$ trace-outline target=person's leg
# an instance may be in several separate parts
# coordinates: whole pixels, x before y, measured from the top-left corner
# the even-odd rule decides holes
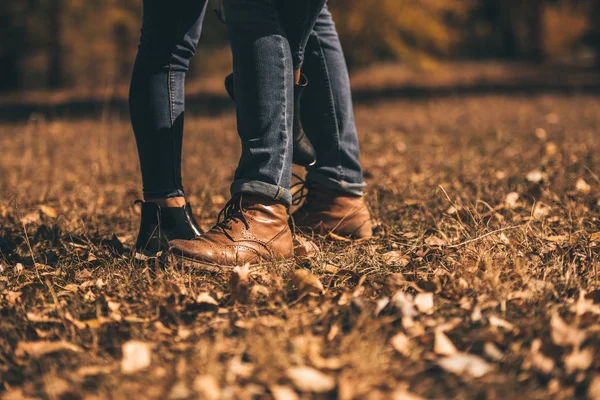
[[[168,247],[168,240],[179,238],[191,239],[201,233],[194,218],[189,205],[185,201],[181,175],[181,160],[184,120],[184,82],[189,63],[195,52],[201,31],[207,0],[176,0],[169,2],[158,0],[144,0],[144,12],[141,38],[130,87],[130,114],[139,154],[143,185],[142,217],[136,247],[136,258],[144,260],[158,255]]]
[[[184,194],[181,175],[181,160],[184,122],[184,85],[186,73],[200,37],[207,0],[176,0],[169,2],[158,0],[144,0],[144,11],[141,38],[130,87],[130,114],[139,154],[145,200],[165,201],[166,199],[183,198]]]
[[[242,143],[242,153],[231,189],[232,196],[242,193],[261,195],[283,203],[287,206],[291,204],[290,183],[291,179],[292,147],[291,135],[293,112],[293,74],[291,52],[286,36],[282,29],[279,16],[275,7],[276,0],[225,0],[225,6],[233,59],[238,132]]]
[[[306,134],[316,149],[318,164],[308,167],[307,179],[309,193],[306,205],[294,215],[299,226],[305,225],[314,228],[319,227],[345,236],[362,237],[370,236],[372,232],[369,213],[362,197],[365,185],[359,158],[359,147],[353,109],[348,71],[336,28],[328,8],[325,6],[316,22],[313,32],[308,41],[302,70],[310,83],[306,89],[300,106],[302,123]]]
[[[279,9],[292,53],[292,58],[294,69],[294,82],[300,85],[302,78],[301,70],[305,56],[306,46],[314,26],[325,5],[326,0],[279,0]]]
[[[293,257],[292,235],[288,225],[287,209],[291,204],[290,188],[293,146],[292,134],[294,110],[294,64],[292,58],[292,50],[281,21],[281,13],[277,10],[281,0],[225,0],[225,11],[234,63],[234,94],[236,102],[238,132],[242,143],[242,153],[231,189],[232,200],[227,204],[214,228],[195,240],[176,240],[171,242],[172,251],[195,264],[218,266],[228,266]]]

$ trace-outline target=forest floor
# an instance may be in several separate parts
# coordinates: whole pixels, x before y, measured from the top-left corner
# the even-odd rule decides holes
[[[357,244],[303,237],[295,262],[217,273],[186,269],[173,262],[161,267],[135,265],[130,258],[139,220],[140,178],[135,146],[128,121],[107,111],[99,118],[77,119],[31,117],[30,121],[0,124],[0,399],[48,398],[53,399],[143,398],[160,399],[340,398],[380,399],[459,398],[513,399],[600,398],[600,97],[592,94],[511,94],[475,93],[454,96],[390,99],[357,105],[356,111],[369,204],[377,227],[375,239]],[[240,150],[232,112],[214,116],[197,116],[186,120],[183,180],[201,226],[209,228],[228,197],[228,189]]]

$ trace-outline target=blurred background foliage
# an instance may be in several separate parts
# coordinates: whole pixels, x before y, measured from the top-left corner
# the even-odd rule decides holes
[[[351,69],[381,61],[401,61],[419,68],[437,68],[443,61],[465,59],[501,59],[545,63],[598,65],[597,58],[600,51],[600,2],[595,0],[330,0],[329,4],[334,14]],[[139,37],[142,9],[140,0],[21,0],[0,2],[0,90],[14,90],[45,88],[99,87],[126,83],[129,79]],[[191,76],[224,74],[231,66],[225,28],[210,11],[207,16],[198,56],[192,66]],[[216,8],[216,0],[211,0],[210,8]]]

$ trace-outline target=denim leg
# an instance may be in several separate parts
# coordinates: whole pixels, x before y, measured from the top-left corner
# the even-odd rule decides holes
[[[359,160],[359,146],[354,116],[348,71],[340,41],[330,12],[326,5],[318,18],[307,44],[303,73],[307,76],[309,84],[304,92],[301,105],[302,115],[302,122],[305,132],[313,144],[317,153],[317,165],[308,168],[308,179],[351,194],[362,195],[365,185],[361,166]]]
[[[315,24],[325,5],[326,0],[279,0],[280,14],[282,17],[282,22],[286,31],[292,54],[293,65],[295,70],[300,69],[304,60],[307,42]]]
[[[242,143],[242,153],[231,189],[232,196],[241,193],[260,194],[289,205],[291,201],[290,189],[293,147],[292,138],[293,104],[293,67],[289,43],[283,31],[276,5],[276,0],[225,0],[225,7],[227,22],[233,57],[234,77],[238,132]]]
[[[197,44],[201,34],[202,24],[208,0],[175,0],[168,2],[161,0],[143,0],[144,11],[141,38],[131,83],[129,100],[130,114],[139,154],[143,185],[143,191],[145,199],[184,196],[181,173],[181,159],[184,123],[184,83],[190,60],[195,53]]]

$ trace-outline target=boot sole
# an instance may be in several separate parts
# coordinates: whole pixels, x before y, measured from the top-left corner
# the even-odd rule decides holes
[[[233,265],[224,265],[202,261],[183,255],[170,253],[172,260],[185,268],[189,268],[209,272],[232,272],[237,267],[241,267],[247,264]],[[262,270],[272,263],[291,262],[295,262],[296,258],[295,257],[288,259],[268,261],[266,260],[261,260],[257,262],[247,263],[251,272],[252,271]]]
[[[171,253],[171,257],[173,257],[175,261],[185,267],[211,272],[224,272],[233,271],[236,267],[245,265],[245,264],[230,266],[232,265],[225,265],[207,262],[199,260],[189,257],[182,255],[175,254]],[[265,264],[259,262],[257,263],[250,263],[248,267],[252,270],[256,270]]]

